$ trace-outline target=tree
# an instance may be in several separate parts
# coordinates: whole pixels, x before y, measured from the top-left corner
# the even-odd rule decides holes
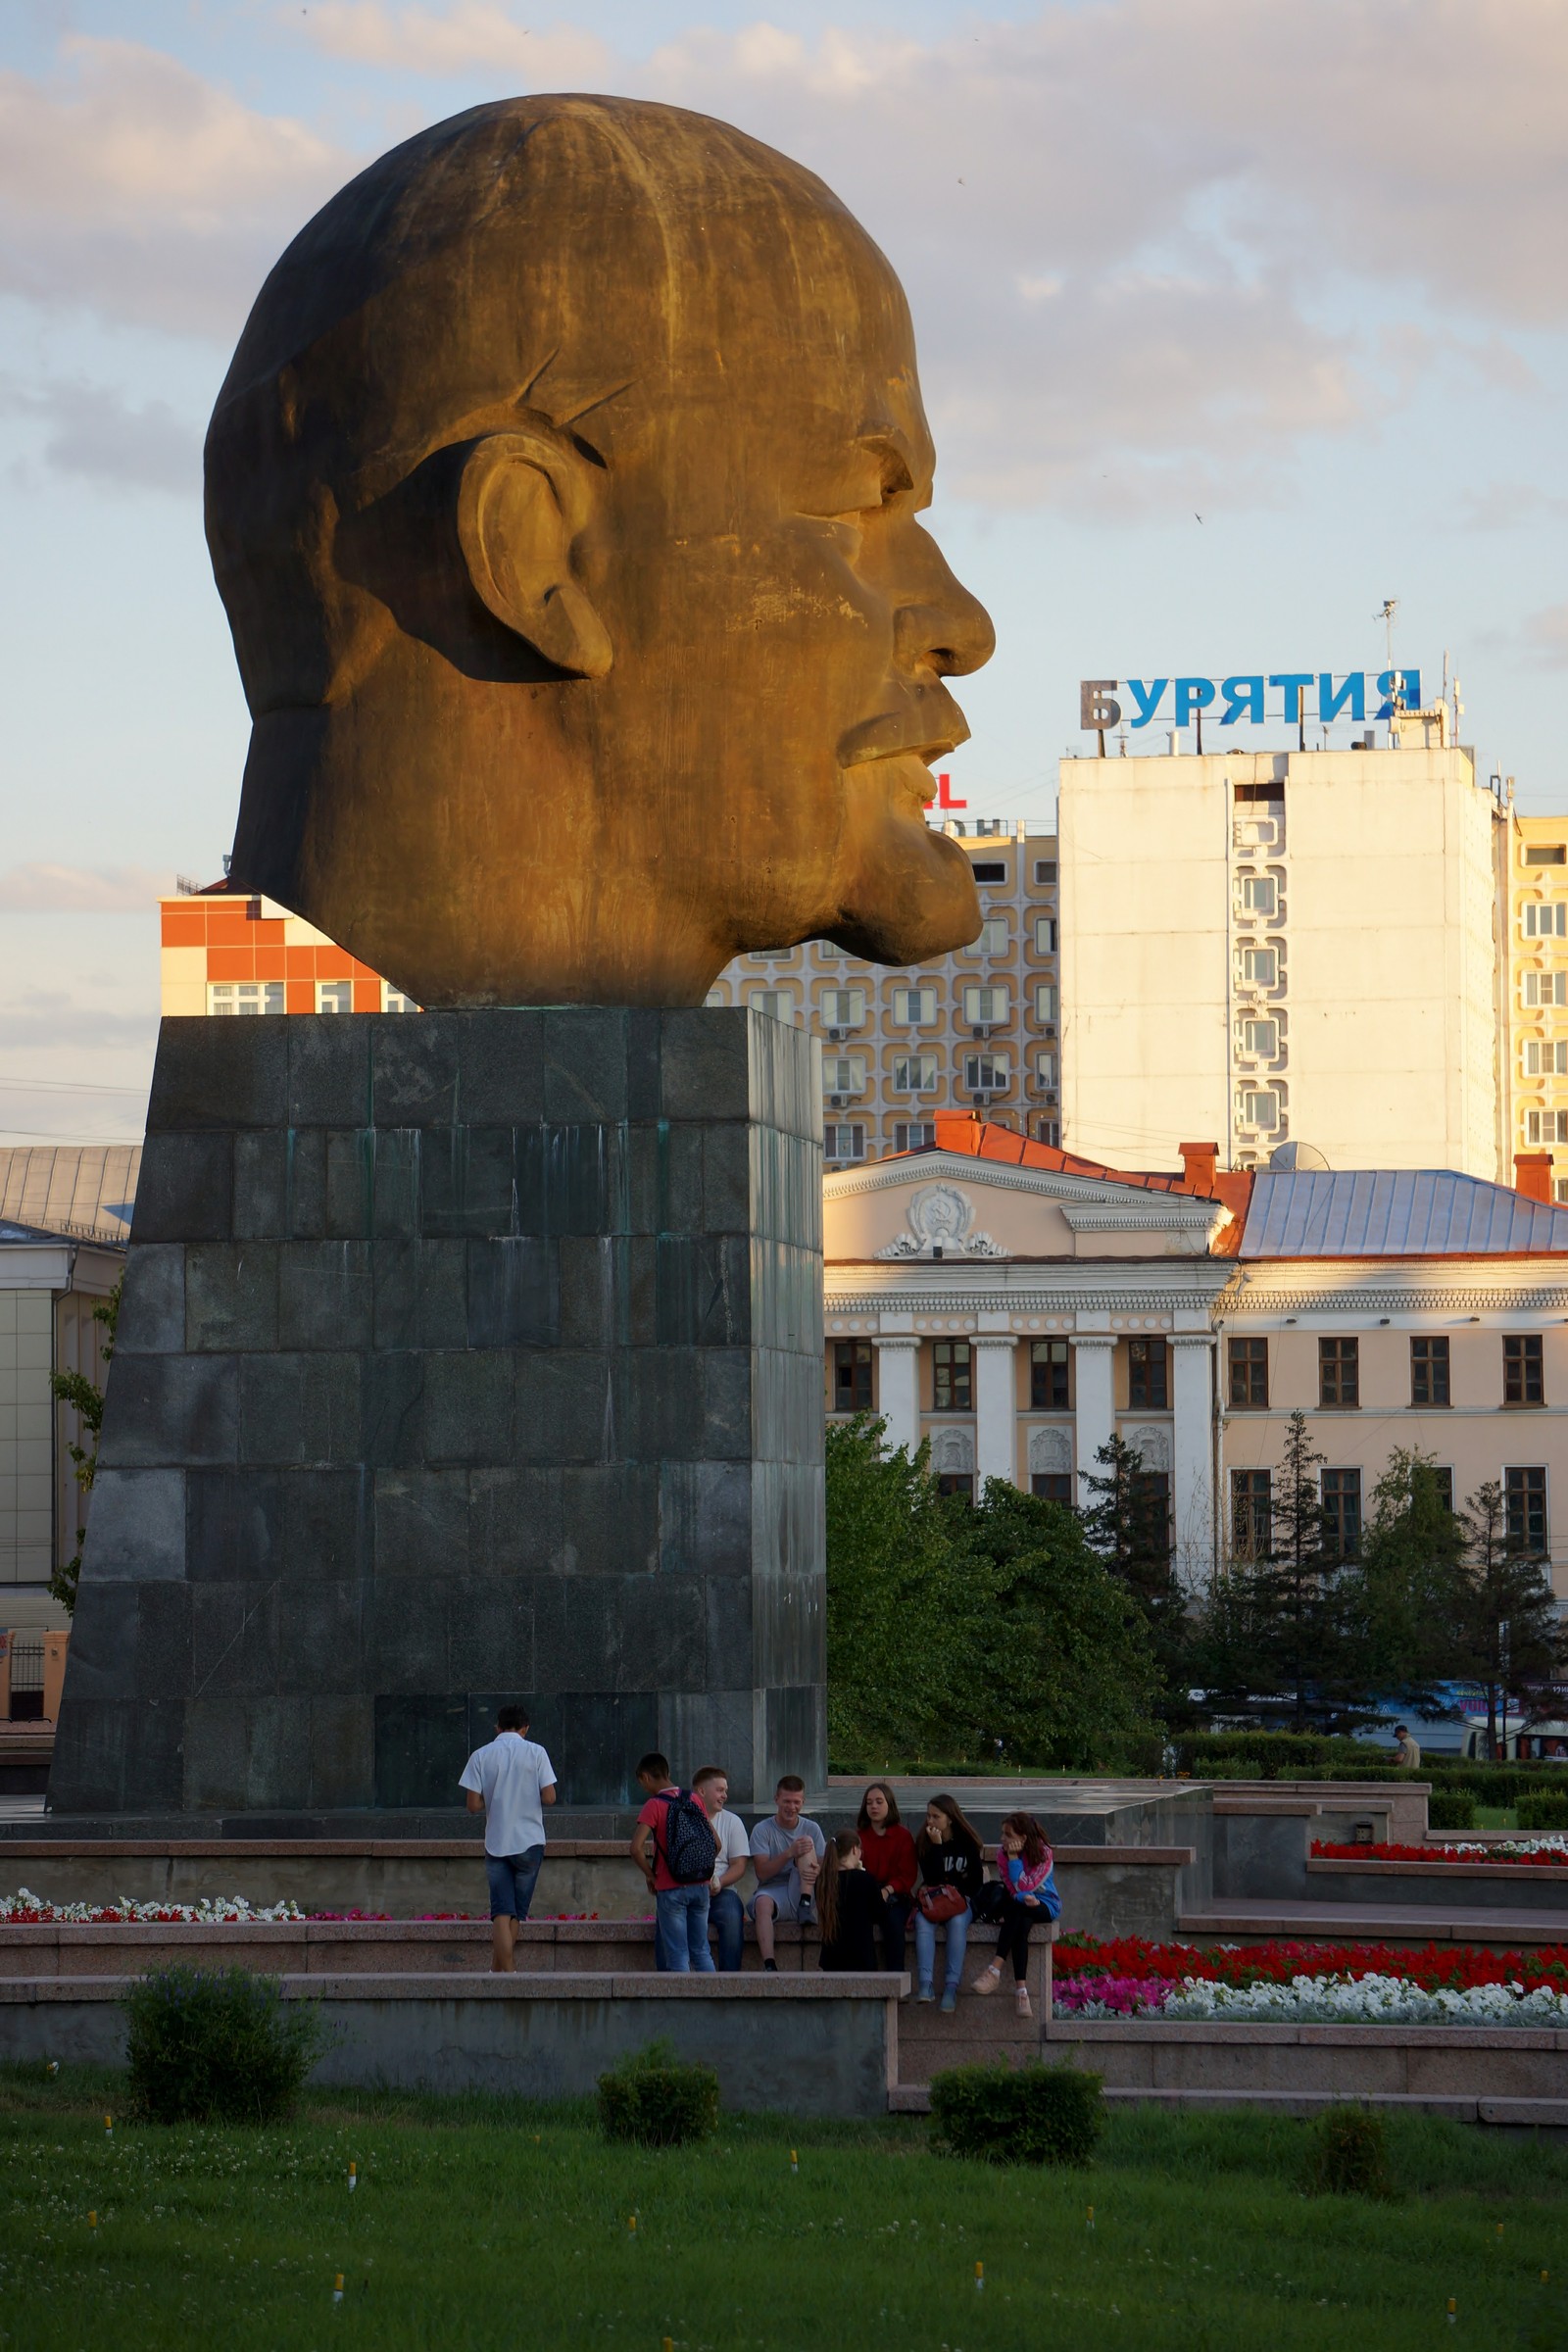
[[[1508,1535],[1504,1499],[1499,1482],[1490,1480],[1468,1496],[1462,1520],[1467,1544],[1458,1575],[1458,1619],[1463,1668],[1485,1687],[1487,1705],[1489,1752],[1495,1759],[1505,1751],[1507,1694],[1543,1691],[1564,1659],[1565,1643],[1545,1561]]]
[[[55,1397],[76,1411],[83,1433],[90,1438],[90,1446],[73,1443],[68,1448],[78,1490],[85,1497],[93,1489],[104,1409],[104,1391],[78,1371],[51,1375],[51,1388]],[[49,1592],[74,1617],[86,1530],[84,1522],[76,1527],[76,1548],[72,1560],[51,1570]],[[122,1272],[108,1298],[97,1301],[92,1311],[94,1321],[102,1325],[108,1335],[99,1352],[105,1367],[112,1358],[123,1281]]]
[[[1187,1601],[1174,1571],[1168,1489],[1147,1477],[1141,1452],[1116,1434],[1095,1455],[1104,1474],[1084,1473],[1083,1482],[1090,1497],[1081,1514],[1088,1544],[1135,1599],[1148,1625],[1154,1656],[1167,1692],[1185,1691],[1190,1660]]]
[[[1445,1713],[1447,1702],[1442,1686],[1453,1676],[1460,1636],[1460,1569],[1466,1545],[1465,1525],[1449,1504],[1432,1458],[1414,1448],[1396,1447],[1377,1484],[1357,1565],[1348,1580],[1348,1614],[1354,1645],[1369,1688],[1405,1709],[1430,1716]]]
[[[1290,1415],[1280,1469],[1275,1476],[1269,1551],[1258,1564],[1256,1582],[1268,1680],[1291,1696],[1294,1730],[1305,1730],[1312,1706],[1337,1725],[1355,1719],[1357,1698],[1364,1697],[1364,1678],[1356,1676],[1345,1622],[1345,1557],[1325,1543],[1324,1512],[1318,1474],[1327,1459],[1311,1444],[1304,1411],[1298,1408]]]

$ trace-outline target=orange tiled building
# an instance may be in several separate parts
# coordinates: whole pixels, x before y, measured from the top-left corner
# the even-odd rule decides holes
[[[163,1012],[170,1015],[404,1011],[418,1009],[412,1000],[298,915],[264,898],[232,894],[221,883],[200,892],[161,900],[161,989]]]

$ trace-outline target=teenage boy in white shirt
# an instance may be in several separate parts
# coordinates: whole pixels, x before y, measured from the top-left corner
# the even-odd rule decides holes
[[[745,1911],[736,1886],[751,1859],[750,1841],[740,1817],[727,1810],[728,1786],[725,1768],[707,1764],[694,1777],[693,1791],[709,1815],[719,1847],[710,1890],[710,1921],[716,1931],[718,1972],[739,1973],[743,1963]]]
[[[544,1807],[556,1802],[555,1773],[545,1749],[526,1739],[529,1717],[522,1705],[509,1704],[498,1710],[496,1740],[472,1752],[460,1778],[469,1813],[486,1812],[485,1839],[492,1921],[492,1973],[514,1972],[516,1926],[527,1918],[545,1852]]]
[[[814,1920],[812,1894],[825,1849],[825,1836],[816,1822],[803,1816],[805,1783],[799,1776],[784,1775],[776,1785],[775,1815],[756,1824],[750,1845],[759,1888],[750,1905],[763,1971],[776,1972],[775,1921]]]

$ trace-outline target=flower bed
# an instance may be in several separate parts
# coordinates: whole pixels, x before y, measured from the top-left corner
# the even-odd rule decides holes
[[[1183,1944],[1070,1936],[1055,1946],[1054,2004],[1057,2012],[1093,2018],[1231,2019],[1241,2021],[1568,2027],[1568,1946],[1550,1946],[1525,1954],[1431,1944],[1418,1951],[1374,1944],[1332,1944],[1284,1941],[1203,1948]]]
[[[1479,1863],[1568,1867],[1568,1838],[1561,1836],[1518,1837],[1487,1842],[1458,1840],[1417,1845],[1387,1843],[1350,1844],[1312,1840],[1311,1858],[1430,1864]]]
[[[166,1903],[122,1898],[113,1904],[52,1903],[23,1887],[14,1896],[0,1896],[0,1927],[55,1925],[225,1925],[394,1924],[395,1914],[360,1910],[304,1912],[292,1899],[257,1907],[241,1896],[205,1898],[193,1904]],[[487,1915],[442,1911],[411,1915],[414,1920],[424,1924],[483,1922]],[[597,1921],[598,1913],[534,1914],[542,1924]]]

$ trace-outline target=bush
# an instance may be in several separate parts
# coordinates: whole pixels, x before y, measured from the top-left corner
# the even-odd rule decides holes
[[[126,2025],[131,2112],[152,2123],[209,2122],[262,2124],[286,2119],[326,2038],[316,2003],[284,2002],[277,1981],[239,1969],[211,1973],[178,1967],[152,1973],[134,1982],[122,1996]]]
[[[717,2127],[719,2111],[718,2077],[710,2065],[677,2061],[670,2042],[661,2038],[598,2078],[598,2108],[601,2127],[607,2138],[654,2146],[669,2146],[710,2137]]]
[[[1238,1731],[1182,1735],[1175,1742],[1181,1766],[1195,1777],[1318,1778],[1336,1767],[1357,1770],[1378,1758],[1381,1751],[1346,1738],[1326,1735]]]
[[[930,2085],[936,2146],[945,2153],[996,2163],[1087,2165],[1105,2124],[1101,2076],[1064,2065],[1048,2067],[1032,2063],[1013,2070],[1004,2064],[965,2066],[936,2075]]]
[[[1465,1790],[1439,1790],[1435,1788],[1428,1801],[1428,1829],[1448,1831],[1467,1830],[1475,1826],[1476,1800]]]
[[[1517,1809],[1517,1826],[1522,1831],[1547,1832],[1568,1831],[1568,1792],[1532,1795],[1520,1799]]]
[[[1353,2105],[1331,2106],[1312,2126],[1308,2141],[1305,2181],[1308,2192],[1384,2197],[1391,2195],[1386,2124],[1381,2114]]]

